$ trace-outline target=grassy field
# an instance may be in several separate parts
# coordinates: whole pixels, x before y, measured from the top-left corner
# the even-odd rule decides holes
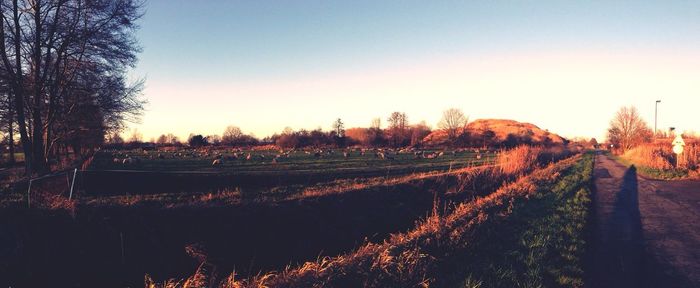
[[[195,150],[185,150],[176,152],[156,151],[107,151],[98,153],[88,169],[95,170],[128,170],[151,171],[190,171],[228,173],[257,172],[301,172],[305,173],[325,171],[336,173],[341,173],[361,171],[385,171],[389,169],[400,171],[422,172],[450,168],[461,168],[470,165],[479,165],[494,159],[494,153],[485,151],[481,153],[470,151],[462,151],[458,152],[425,150],[425,153],[443,152],[442,156],[431,159],[422,158],[418,159],[413,153],[391,153],[392,160],[376,157],[372,151],[368,151],[363,154],[359,151],[351,150],[345,158],[342,150],[336,150],[331,154],[325,153],[321,156],[317,157],[304,151],[295,151],[288,153],[289,156],[280,157],[273,163],[274,156],[282,154],[277,150],[269,150],[259,151],[245,150],[233,152],[232,150],[216,150],[208,152],[203,152]],[[127,158],[136,159],[135,163],[127,164],[115,163],[114,159],[124,159]],[[211,165],[218,155],[223,159],[222,164],[215,167]],[[231,158],[235,152],[239,155],[236,159]],[[252,154],[250,160],[245,159],[248,154]],[[478,154],[482,155],[481,159],[477,159]]]
[[[274,282],[276,287],[307,287],[317,283],[363,286],[357,279],[365,279],[368,286],[395,287],[414,286],[419,278],[439,286],[467,284],[490,280],[487,272],[470,266],[477,262],[460,257],[478,254],[483,261],[495,261],[503,248],[527,253],[514,243],[532,238],[526,232],[551,235],[570,230],[576,232],[575,219],[565,218],[585,202],[585,192],[569,207],[560,204],[572,198],[568,184],[556,189],[555,183],[577,170],[576,159],[558,161],[572,155],[567,149],[520,148],[500,153],[486,165],[407,174],[403,175],[339,178],[324,182],[309,182],[309,174],[291,173],[289,178],[279,178],[252,198],[239,189],[206,192],[207,181],[236,178],[235,167],[218,167],[222,172],[210,171],[196,172],[184,182],[176,183],[176,178],[153,178],[159,171],[133,172],[117,172],[132,178],[101,179],[95,183],[105,189],[123,182],[166,187],[165,191],[182,184],[192,185],[193,192],[117,195],[79,195],[70,201],[61,196],[34,199],[31,210],[16,196],[0,212],[6,238],[13,240],[3,247],[8,251],[1,260],[18,264],[0,269],[0,279],[9,279],[13,285],[38,286],[72,286],[79,285],[111,287],[140,286],[146,274],[159,283],[174,284],[166,279],[182,279],[196,271],[195,276],[179,284],[201,281],[234,283],[225,277],[235,270],[239,284],[253,286],[271,271],[283,271]],[[316,264],[323,271],[327,265],[342,267],[339,275],[316,275],[295,285],[295,266],[311,274]],[[468,159],[470,152],[448,153],[436,159],[407,159],[412,156],[392,161],[445,163],[448,157]],[[493,223],[473,231],[469,223],[481,214],[494,216]],[[150,156],[150,152],[129,157],[143,157],[140,167],[152,167],[161,160],[177,161]],[[342,157],[317,158],[299,155],[299,162],[313,158],[317,163],[347,161]],[[548,260],[549,252],[580,244],[566,241],[545,249]],[[106,173],[95,158],[86,173]],[[577,283],[577,273],[561,273],[563,281]],[[481,248],[467,248],[467,239],[481,243]],[[264,172],[250,171],[248,177],[268,177]],[[392,160],[375,159],[370,155],[377,167]],[[546,223],[552,213],[563,220]],[[482,205],[499,200],[499,205],[490,208]],[[503,234],[491,237],[490,228]],[[38,273],[45,275],[41,280],[31,276]],[[142,184],[134,175],[146,176]],[[122,157],[127,155],[112,154],[101,157]],[[322,277],[340,278],[335,283]],[[573,272],[577,266],[576,261],[569,264]],[[519,213],[517,217],[504,217],[510,213]],[[219,271],[217,275],[209,274],[212,268]],[[571,186],[578,182],[578,178],[571,178]],[[167,177],[179,174],[168,170]],[[538,170],[558,160],[556,165]],[[306,183],[294,184],[301,177]],[[78,278],[72,271],[82,271]],[[59,176],[57,183],[67,181]],[[548,188],[556,193],[545,193]]]
[[[294,193],[316,184],[346,180],[375,178],[379,177],[392,178],[421,173],[437,173],[494,163],[496,152],[452,151],[424,151],[425,154],[443,154],[432,159],[417,157],[413,152],[398,153],[385,151],[386,159],[378,158],[372,150],[362,153],[357,150],[350,151],[346,158],[340,149],[330,154],[326,152],[320,157],[313,156],[314,152],[300,151],[285,151],[289,156],[279,157],[272,163],[275,156],[281,154],[278,150],[250,151],[215,150],[209,151],[188,149],[180,151],[105,151],[97,153],[80,177],[78,189],[86,195],[94,196],[132,195],[178,193],[209,193],[235,190],[250,196],[265,194],[269,195],[272,190],[284,193]],[[212,163],[217,159],[221,159],[222,163],[213,167]],[[240,156],[232,160],[233,152]],[[246,159],[247,154],[251,154],[251,160]],[[124,164],[124,159],[129,159],[130,163]]]
[[[483,198],[463,203],[444,215],[436,214],[423,221],[410,231],[393,235],[383,243],[366,245],[348,254],[307,263],[297,267],[248,279],[224,278],[221,283],[224,287],[411,287],[421,286],[452,287],[581,287],[582,272],[581,256],[585,245],[582,234],[590,200],[589,184],[592,170],[592,155],[586,155],[561,162],[538,171]],[[213,281],[203,268],[186,281],[164,283],[165,287],[177,287]]]

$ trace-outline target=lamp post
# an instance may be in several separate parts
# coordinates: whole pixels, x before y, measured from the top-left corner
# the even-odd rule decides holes
[[[656,138],[657,134],[657,126],[658,108],[658,104],[661,103],[661,100],[656,100],[655,105],[655,115],[654,138]]]

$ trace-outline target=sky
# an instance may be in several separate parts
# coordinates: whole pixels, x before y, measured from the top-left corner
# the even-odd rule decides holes
[[[655,100],[662,100],[658,107],[658,127],[700,131],[700,1],[266,1],[226,1],[148,0],[137,36],[143,49],[138,65],[130,73],[131,79],[146,78],[143,96],[148,102],[140,123],[130,123],[124,134],[127,138],[136,129],[146,140],[164,133],[173,133],[184,139],[191,133],[207,135],[222,133],[226,126],[234,125],[258,137],[265,137],[286,128],[329,130],[334,120],[340,117],[347,127],[367,127],[373,118],[380,117],[384,122],[392,111],[405,112],[412,123],[423,121],[435,128],[443,111],[451,107],[462,109],[470,119],[501,118],[529,122],[566,137],[593,137],[603,139],[610,120],[621,106],[635,105],[653,127]]]

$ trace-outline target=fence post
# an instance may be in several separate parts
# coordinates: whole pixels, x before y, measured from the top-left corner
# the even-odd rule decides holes
[[[71,181],[71,186],[69,196],[69,200],[73,199],[72,198],[73,191],[76,177],[77,173],[77,168],[75,168],[72,183]]]
[[[33,179],[30,178],[28,186],[27,194],[27,198],[28,208],[30,208],[30,196],[31,186]]]

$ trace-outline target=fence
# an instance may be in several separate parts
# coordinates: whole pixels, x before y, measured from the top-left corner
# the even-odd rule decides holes
[[[27,205],[31,208],[32,199],[41,198],[47,198],[67,196],[68,201],[72,199],[76,181],[76,177],[79,173],[78,169],[72,169],[74,170],[69,170],[57,172],[36,178],[29,179],[26,183]],[[18,188],[22,188],[24,183],[20,183]],[[65,177],[65,182],[61,179]]]
[[[390,167],[381,169],[350,171],[343,171],[342,175],[324,170],[312,173],[308,171],[279,171],[213,172],[191,171],[146,171],[124,170],[80,170],[76,169],[59,172],[29,180],[26,187],[28,206],[34,198],[49,196],[55,197],[59,196],[70,199],[80,196],[109,196],[142,195],[184,193],[200,193],[215,192],[223,190],[238,190],[242,193],[258,191],[279,186],[302,186],[342,179],[398,176],[425,171],[411,167],[394,168]],[[453,168],[460,168],[464,166],[479,166],[475,164],[457,166]]]

